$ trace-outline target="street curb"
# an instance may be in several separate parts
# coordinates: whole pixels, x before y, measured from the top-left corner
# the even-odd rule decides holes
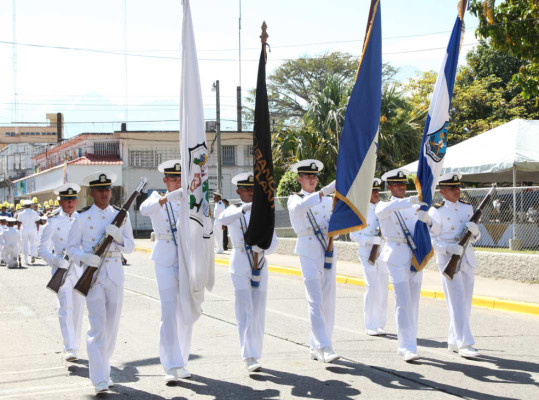
[[[473,296],[472,305],[478,307],[539,316],[539,303],[533,303],[516,301],[483,296]],[[269,265],[268,270],[276,273],[302,277],[301,270],[298,268],[273,265]],[[336,278],[337,283],[346,284],[357,286],[365,286],[364,280],[360,278],[351,276],[337,274]],[[445,295],[442,291],[429,290],[425,289],[420,292],[421,297],[445,300]],[[215,260],[216,264],[227,266],[229,265],[229,259],[217,258]],[[134,249],[138,251],[150,253],[152,249],[137,247]],[[391,283],[388,289],[393,290]]]

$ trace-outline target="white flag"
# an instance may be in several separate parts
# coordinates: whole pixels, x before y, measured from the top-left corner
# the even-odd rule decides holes
[[[180,102],[180,146],[182,162],[182,187],[187,199],[180,211],[178,231],[179,240],[178,247],[179,257],[180,307],[187,323],[193,323],[201,316],[205,287],[209,290],[213,289],[215,269],[213,238],[209,204],[208,153],[206,144],[203,106],[197,55],[190,9],[189,0],[184,0],[183,7],[182,50],[182,68]]]

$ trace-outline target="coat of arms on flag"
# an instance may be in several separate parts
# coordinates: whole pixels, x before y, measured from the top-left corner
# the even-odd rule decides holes
[[[432,160],[436,162],[440,162],[444,157],[446,153],[447,146],[447,142],[448,122],[446,122],[441,129],[431,134],[427,134],[427,139],[425,142],[425,147],[424,151]]]

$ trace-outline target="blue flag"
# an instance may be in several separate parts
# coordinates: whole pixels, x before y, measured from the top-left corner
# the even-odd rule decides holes
[[[375,169],[378,135],[381,107],[382,63],[381,28],[381,19],[380,0],[372,0],[370,16],[362,54],[355,83],[350,97],[345,116],[344,126],[340,140],[336,174],[336,201],[329,225],[329,236],[336,236],[365,228]]]
[[[437,79],[424,130],[415,183],[419,198],[429,206],[422,206],[421,209],[426,211],[431,206],[434,192],[440,176],[446,151],[449,114],[457,68],[463,25],[462,21],[464,8],[463,6],[455,23],[440,72]],[[416,224],[413,240],[416,245],[412,261],[412,270],[418,271],[423,269],[433,254],[429,231],[427,225],[419,220]]]

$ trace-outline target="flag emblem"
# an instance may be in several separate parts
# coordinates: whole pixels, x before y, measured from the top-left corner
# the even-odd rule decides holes
[[[447,147],[447,142],[448,122],[446,121],[441,129],[431,134],[427,135],[427,139],[425,142],[425,153],[435,162],[440,162],[444,157],[446,153]]]

